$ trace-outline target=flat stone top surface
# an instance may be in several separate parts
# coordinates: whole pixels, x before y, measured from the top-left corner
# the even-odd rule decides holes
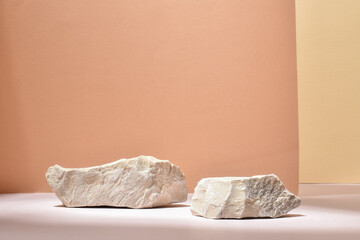
[[[169,239],[173,240],[188,239],[204,239],[208,240],[231,239],[289,239],[293,240],[302,239],[353,239],[360,240],[360,184],[301,184],[300,189],[300,195],[302,199],[302,205],[292,211],[285,217],[273,219],[215,220],[192,216],[190,212],[190,202],[169,205],[164,208],[142,209],[112,208],[107,207],[83,208],[68,208],[62,207],[61,202],[51,193],[15,194],[0,194],[0,240],[24,239],[28,240],[49,239],[53,240],[62,239],[147,239],[156,240]]]
[[[171,164],[174,164],[167,160],[161,160],[156,158],[152,156],[145,156],[141,155],[141,156],[129,158],[124,158],[111,162],[96,166],[85,167],[81,168],[73,168],[63,167],[57,164],[54,165],[65,171],[77,170],[80,171],[88,170],[92,169],[96,169],[104,167],[113,166],[123,162],[124,163],[126,163],[131,160],[135,160],[139,158],[144,158],[144,159],[149,161],[149,165],[150,163],[154,164],[158,162],[167,162]]]
[[[224,181],[241,180],[255,178],[260,178],[266,176],[270,176],[270,175],[277,176],[273,174],[269,174],[269,175],[256,175],[248,177],[216,177],[202,178],[201,180],[205,181],[205,180],[209,181],[207,180],[216,181]]]

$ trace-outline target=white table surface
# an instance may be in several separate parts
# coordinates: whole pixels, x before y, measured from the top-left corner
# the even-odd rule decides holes
[[[169,239],[173,240],[184,239],[287,239],[295,240],[300,239],[331,239],[344,240],[349,239],[360,240],[360,184],[301,184],[300,189],[300,195],[302,199],[302,205],[284,217],[275,219],[266,218],[260,219],[224,220],[213,220],[192,216],[189,209],[190,201],[184,203],[170,205],[164,208],[142,209],[112,208],[64,208],[53,193],[9,194],[0,194],[0,240],[25,239],[47,239],[51,240],[64,239],[152,239],[156,240]]]

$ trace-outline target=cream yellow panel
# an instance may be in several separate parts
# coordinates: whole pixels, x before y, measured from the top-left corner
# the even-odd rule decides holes
[[[300,151],[300,182],[307,183],[330,182],[352,183],[360,182],[360,0],[297,0],[296,4],[298,75]]]

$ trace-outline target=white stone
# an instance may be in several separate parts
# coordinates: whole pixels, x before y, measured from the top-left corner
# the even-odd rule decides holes
[[[269,217],[274,218],[284,215],[291,210],[299,206],[301,201],[300,198],[288,191],[280,180],[276,175],[262,175],[250,177],[229,177],[205,178],[199,181],[192,198],[191,211],[193,215],[202,216],[208,218],[240,218]]]
[[[167,160],[159,160],[154,157],[148,156],[140,156],[129,159],[123,159],[110,163],[98,166],[86,168],[64,168],[58,165],[53,166],[49,168],[46,174],[47,181],[52,189],[65,206],[70,207],[97,206],[107,206],[137,208],[147,208],[161,206],[172,203],[186,201],[187,197],[187,190],[184,175],[178,167]]]

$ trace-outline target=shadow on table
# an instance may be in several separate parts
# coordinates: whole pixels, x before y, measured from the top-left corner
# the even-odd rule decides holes
[[[148,209],[169,208],[177,208],[190,207],[190,205],[188,204],[167,204],[169,205],[155,207],[151,208],[141,208],[144,209]],[[124,207],[106,206],[91,206],[85,207],[85,206],[83,207],[68,207],[71,208],[106,208],[123,209],[132,209],[130,208]],[[62,205],[56,205],[53,207],[67,208],[66,206]]]
[[[287,214],[278,218],[289,218],[300,217],[304,217],[307,215],[299,214]]]
[[[263,217],[251,218],[253,217],[244,218],[238,219],[240,218],[228,218],[210,219],[208,220],[221,221],[239,221],[256,220],[271,220],[283,218],[289,218],[300,217],[304,217],[307,215],[299,214],[287,214],[280,217],[275,218],[267,217]],[[198,216],[194,216],[197,217],[203,218],[204,217]]]

